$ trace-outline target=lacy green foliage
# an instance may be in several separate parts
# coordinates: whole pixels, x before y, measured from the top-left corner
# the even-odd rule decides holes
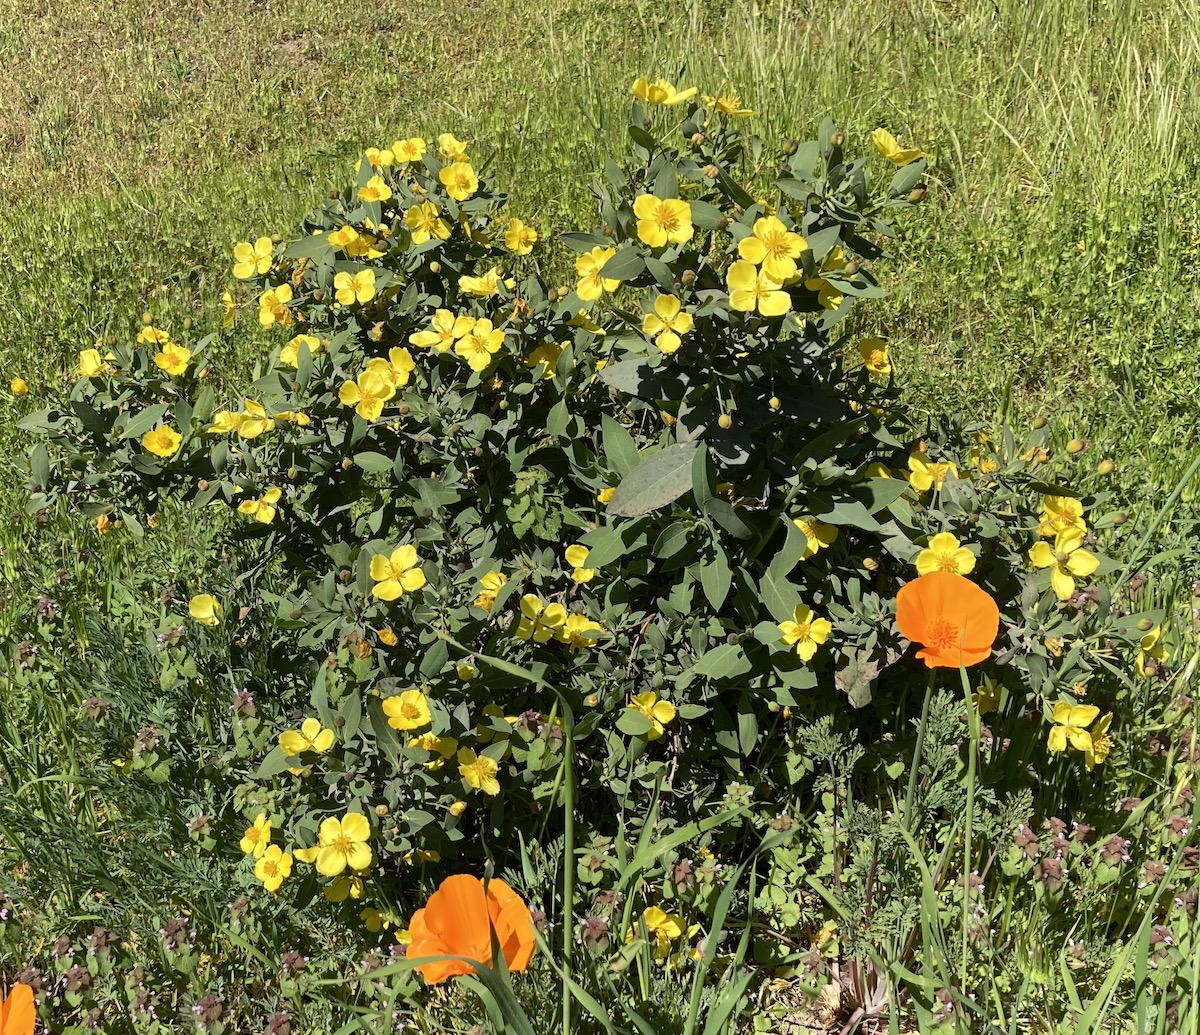
[[[802,964],[818,984],[825,952],[918,965],[914,896],[929,892],[955,903],[951,880],[979,869],[985,882],[1018,814],[1103,816],[1105,772],[1134,762],[1121,733],[1145,685],[1130,672],[1138,637],[1164,617],[1065,569],[1076,542],[1054,539],[1056,581],[1031,565],[1030,547],[1086,518],[1087,550],[1120,521],[1049,466],[1043,434],[908,425],[879,342],[848,363],[845,317],[881,293],[871,269],[925,171],[920,159],[891,172],[882,187],[829,121],[815,140],[772,152],[712,105],[689,104],[678,121],[635,105],[629,154],[594,183],[599,226],[562,237],[579,277],[572,288],[543,280],[543,252],[452,136],[420,154],[412,140],[363,156],[355,184],[310,217],[304,237],[239,244],[240,303],[258,315],[269,350],[251,376],[209,366],[215,335],[184,349],[151,327],[139,341],[81,354],[81,376],[65,405],[30,415],[33,512],[65,497],[103,525],[138,538],[164,498],[204,521],[214,508],[236,512],[234,559],[195,587],[221,602],[216,632],[189,631],[270,659],[253,673],[256,711],[224,736],[222,778],[243,784],[241,818],[226,820],[198,849],[233,856],[243,828],[264,811],[287,851],[317,848],[320,823],[356,811],[370,820],[371,865],[354,875],[299,856],[280,894],[302,906],[321,894],[397,927],[421,902],[427,876],[492,862],[515,870],[523,842],[558,837],[562,785],[575,782],[584,946],[634,969],[689,966],[687,943],[709,934],[725,881],[767,826],[782,836],[761,867],[764,884],[733,899],[745,930],[755,909],[773,925],[752,950],[761,962]],[[913,756],[909,726],[924,683],[893,623],[894,596],[935,536],[950,531],[970,554],[973,578],[998,601],[1003,621],[978,708],[995,714],[981,760],[973,854],[961,857],[966,699],[938,694],[926,731],[910,830],[892,818]],[[1087,701],[1116,714],[1111,758],[1087,777],[1080,751],[1065,761],[1045,748],[1053,708]],[[170,751],[152,748],[126,756],[132,779],[166,782]],[[285,754],[279,736],[315,718],[309,749]],[[185,681],[203,675],[184,643],[170,662]],[[525,894],[551,905],[547,888],[530,882]],[[183,724],[160,717],[173,746]],[[934,862],[910,857],[910,833]]]

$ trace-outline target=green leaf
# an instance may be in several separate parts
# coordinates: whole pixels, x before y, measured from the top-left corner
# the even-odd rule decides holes
[[[610,468],[619,476],[624,476],[637,463],[638,451],[635,441],[628,431],[614,419],[606,414],[602,418],[603,448],[605,458]]]
[[[145,409],[131,419],[124,427],[121,433],[122,437],[128,439],[139,438],[159,424],[168,408],[167,404],[156,404]]]
[[[669,446],[644,458],[623,478],[607,508],[608,514],[630,517],[641,516],[671,503],[691,488],[691,463],[697,447],[696,443],[683,443]]]
[[[626,707],[621,709],[616,721],[617,728],[622,732],[632,736],[643,736],[652,729],[652,723],[650,719],[635,708]]]
[[[70,404],[72,410],[81,422],[85,430],[94,434],[107,434],[110,429],[110,422],[95,409],[81,400],[72,400]]]
[[[924,160],[919,159],[900,168],[893,176],[889,186],[889,193],[895,196],[909,193],[917,184],[925,172],[926,166]]]
[[[792,621],[796,606],[801,602],[798,589],[785,578],[767,569],[760,582],[760,593],[764,603],[773,617],[777,622]]]
[[[320,257],[332,253],[332,247],[328,242],[326,234],[322,233],[300,238],[288,244],[283,251],[283,256],[291,258],[311,258]]]
[[[724,549],[714,540],[714,555],[713,560],[700,566],[700,581],[707,600],[714,610],[719,610],[724,603],[732,583],[732,573]]]
[[[277,744],[263,759],[255,775],[256,780],[264,781],[297,765],[299,760],[292,756],[286,755]]]
[[[693,225],[701,229],[716,230],[720,221],[726,217],[719,208],[709,203],[701,201],[693,201],[689,203]]]
[[[682,673],[680,678],[687,677],[689,682],[692,676],[700,675],[714,680],[728,678],[749,672],[752,666],[740,644],[721,644],[702,655],[692,668]]]
[[[355,455],[354,462],[357,466],[369,473],[383,473],[392,471],[394,459],[375,452],[363,452]]]
[[[597,247],[605,248],[611,246],[613,242],[608,238],[598,234],[575,232],[561,234],[559,238],[562,243],[574,251],[581,253],[589,252],[592,248]]]
[[[600,272],[602,278],[626,281],[634,279],[644,271],[645,265],[640,249],[631,245],[622,246],[605,264]]]

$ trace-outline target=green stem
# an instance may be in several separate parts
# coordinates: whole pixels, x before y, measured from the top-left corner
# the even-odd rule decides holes
[[[564,708],[564,756],[563,777],[564,839],[563,907],[562,1026],[562,1035],[572,1035],[570,978],[573,941],[573,905],[575,874],[574,800],[575,794],[573,771],[574,747],[574,729],[573,714],[571,708]]]
[[[968,933],[969,927],[974,799],[979,737],[979,716],[972,697],[969,680],[965,668],[960,665],[960,675],[967,708],[969,735],[966,814],[964,840],[963,893],[961,927],[961,948],[959,982],[960,993],[965,993],[969,945]]]
[[[918,773],[922,753],[935,679],[935,670],[931,669],[924,698],[912,765],[910,772],[902,817],[903,829],[907,832],[911,832],[912,807],[915,797]]]

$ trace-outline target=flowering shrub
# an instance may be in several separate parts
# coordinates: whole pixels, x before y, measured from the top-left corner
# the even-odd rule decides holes
[[[326,899],[374,932],[404,928],[432,875],[518,861],[532,838],[565,837],[559,801],[573,802],[583,906],[581,943],[595,951],[649,953],[666,967],[687,965],[686,943],[711,933],[725,867],[743,860],[748,830],[786,833],[752,902],[788,940],[820,928],[832,953],[838,916],[887,914],[899,930],[914,881],[910,862],[863,904],[848,875],[865,873],[893,782],[908,770],[904,823],[968,871],[978,868],[953,819],[959,744],[982,745],[979,829],[1001,844],[1047,792],[1036,773],[1069,752],[1076,782],[1121,750],[1115,713],[1160,654],[1162,612],[1134,613],[1091,577],[1114,571],[1096,541],[1120,520],[1051,467],[1043,433],[914,427],[905,416],[888,347],[858,306],[882,295],[874,273],[893,219],[921,199],[924,159],[880,131],[876,156],[852,157],[834,124],[775,153],[740,129],[741,103],[638,80],[628,155],[597,178],[598,226],[549,240],[510,214],[484,156],[446,132],[433,144],[415,136],[363,154],[355,184],[312,216],[302,237],[238,243],[226,321],[246,309],[262,330],[263,353],[252,373],[219,370],[208,359],[218,334],[185,345],[160,328],[84,351],[69,399],[22,422],[40,438],[30,455],[34,510],[66,495],[105,532],[145,536],[162,499],[180,500],[201,520],[223,519],[250,560],[240,571],[214,569],[189,600],[194,639],[263,611],[274,617],[271,679],[253,690],[259,720],[239,742],[236,764],[261,801],[233,831],[266,894]],[[929,670],[964,662],[979,681],[969,724],[965,696],[924,690],[932,754],[912,756],[907,721]],[[629,883],[630,850],[655,838],[664,845]],[[808,865],[831,885],[826,901],[800,890]],[[970,617],[948,624],[963,582],[973,590]],[[134,776],[156,759],[145,751],[127,765]],[[866,805],[845,806],[852,776]]]

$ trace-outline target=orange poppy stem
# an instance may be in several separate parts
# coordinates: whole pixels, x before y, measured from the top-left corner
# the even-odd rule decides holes
[[[902,818],[903,829],[907,832],[911,832],[911,815],[915,794],[919,767],[922,755],[926,729],[933,691],[936,669],[931,668],[929,674],[918,730],[913,760],[910,771]]]

